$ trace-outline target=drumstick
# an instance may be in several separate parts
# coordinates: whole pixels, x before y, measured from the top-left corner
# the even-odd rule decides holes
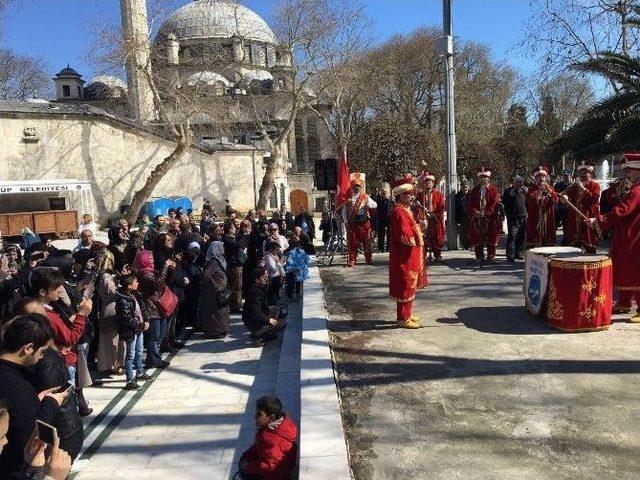
[[[563,197],[564,199],[564,203],[568,205],[571,208],[584,220],[588,223],[591,228],[595,228],[596,227],[592,227],[590,223],[590,219],[583,214],[575,205],[570,202],[567,198]]]

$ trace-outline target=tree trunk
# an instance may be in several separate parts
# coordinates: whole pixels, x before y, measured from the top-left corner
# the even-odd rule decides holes
[[[266,211],[268,206],[269,199],[274,186],[275,176],[278,164],[282,161],[282,149],[278,146],[276,146],[271,153],[272,154],[267,163],[261,185],[259,191],[258,201],[256,209]]]
[[[168,172],[172,168],[179,162],[183,155],[187,150],[189,146],[189,141],[181,138],[178,142],[173,152],[154,168],[147,178],[142,188],[135,193],[132,200],[125,213],[125,217],[131,225],[137,221],[141,209],[143,205],[151,195],[159,183]]]

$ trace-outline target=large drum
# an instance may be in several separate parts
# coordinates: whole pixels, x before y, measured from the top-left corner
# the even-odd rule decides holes
[[[550,258],[561,256],[577,256],[581,251],[579,248],[558,246],[559,247],[539,247],[530,249],[526,252],[525,269],[525,276],[523,290],[527,309],[532,313],[537,315],[541,313],[547,293],[548,273],[548,263]]]
[[[564,332],[578,332],[597,331],[607,329],[611,323],[612,295],[612,263],[610,258],[604,255],[579,256],[551,258],[549,262],[549,276],[548,299],[546,311],[546,317],[549,325]]]

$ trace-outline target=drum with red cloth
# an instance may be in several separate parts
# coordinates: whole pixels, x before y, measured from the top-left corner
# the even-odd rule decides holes
[[[563,332],[578,332],[597,331],[607,329],[611,323],[612,293],[612,261],[607,255],[581,255],[571,257],[551,258],[549,265],[549,275],[548,298],[546,317],[549,325]]]

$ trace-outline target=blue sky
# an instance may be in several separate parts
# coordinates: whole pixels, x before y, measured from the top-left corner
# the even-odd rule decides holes
[[[19,52],[41,58],[52,75],[68,63],[79,71],[87,80],[97,73],[88,58],[91,54],[88,50],[92,39],[92,28],[103,19],[119,22],[119,0],[15,0],[9,6],[3,17],[2,40],[3,44]],[[465,41],[479,41],[489,44],[496,59],[506,61],[519,70],[529,74],[535,69],[534,63],[516,49],[516,45],[522,38],[523,26],[529,15],[528,0],[454,0],[454,28],[456,36]],[[442,17],[442,0],[362,0],[374,22],[374,35],[380,41],[399,33],[407,33],[422,26],[441,25]],[[268,21],[277,0],[245,0],[245,4],[260,14]],[[190,0],[179,0],[182,5]]]

